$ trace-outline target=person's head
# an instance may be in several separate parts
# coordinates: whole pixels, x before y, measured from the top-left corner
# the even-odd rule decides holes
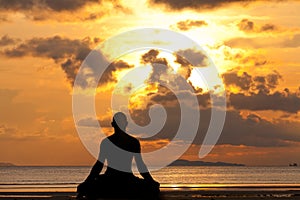
[[[117,129],[121,129],[122,131],[126,131],[125,130],[128,124],[127,118],[125,114],[121,112],[118,112],[114,114],[112,123],[111,123],[114,128]]]

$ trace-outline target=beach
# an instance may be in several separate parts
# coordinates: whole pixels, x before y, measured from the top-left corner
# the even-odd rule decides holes
[[[241,191],[237,192],[231,191],[207,191],[162,191],[160,196],[160,200],[183,200],[206,199],[212,200],[223,199],[242,199],[246,200],[259,199],[265,199],[269,200],[274,199],[300,199],[300,192],[298,191],[277,192],[273,191],[266,191],[262,192],[252,191]],[[38,193],[0,193],[0,199],[7,199],[7,200],[11,199],[34,200],[50,199],[53,200],[69,200],[76,199],[76,193],[53,192],[47,193],[42,193],[36,192]],[[99,200],[103,199],[104,198],[99,198]]]
[[[204,199],[213,200],[224,199],[242,199],[246,200],[263,199],[269,200],[276,199],[300,199],[300,187],[293,188],[287,187],[277,187],[273,188],[269,187],[264,188],[264,187],[235,188],[233,187],[229,188],[225,188],[161,188],[160,200],[185,200]],[[53,200],[69,200],[76,199],[76,192],[0,192],[0,199],[11,199],[34,200],[50,199]],[[103,199],[104,198],[99,198],[99,200]]]

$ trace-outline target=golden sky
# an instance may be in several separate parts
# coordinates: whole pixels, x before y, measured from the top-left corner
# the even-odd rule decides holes
[[[210,1],[142,0],[123,1],[73,0],[36,0],[20,1],[0,0],[0,162],[9,162],[21,165],[91,165],[95,160],[82,144],[77,133],[72,114],[72,85],[79,68],[86,56],[102,42],[123,32],[143,28],[162,28],[180,33],[198,43],[203,49],[203,53],[190,50],[181,53],[197,56],[199,66],[191,66],[175,55],[156,49],[141,50],[121,56],[113,62],[100,80],[95,102],[98,119],[88,116],[77,123],[84,131],[98,133],[94,126],[99,121],[107,135],[111,133],[110,123],[111,113],[111,94],[116,85],[129,71],[143,65],[143,71],[120,86],[121,90],[117,92],[121,100],[126,92],[131,91],[129,105],[132,116],[136,123],[143,126],[149,123],[148,111],[151,105],[158,103],[165,107],[167,114],[174,116],[178,115],[177,104],[171,92],[159,84],[161,80],[172,81],[168,79],[173,70],[185,78],[195,90],[193,95],[200,101],[201,119],[199,131],[191,147],[181,158],[196,160],[210,116],[210,101],[207,88],[195,72],[195,67],[205,72],[207,67],[206,58],[210,58],[216,66],[225,87],[227,102],[227,113],[224,128],[216,146],[203,160],[241,163],[249,165],[287,165],[294,162],[300,162],[300,67],[299,53],[300,47],[300,1],[214,0]],[[167,144],[176,128],[177,118],[171,117],[157,135],[142,141],[144,153]],[[131,89],[146,78],[157,80],[157,84],[147,84],[132,93]],[[117,44],[115,49],[106,49],[109,55],[118,54],[124,44]],[[166,64],[171,70],[155,68],[155,63]],[[139,38],[134,42],[139,43]]]

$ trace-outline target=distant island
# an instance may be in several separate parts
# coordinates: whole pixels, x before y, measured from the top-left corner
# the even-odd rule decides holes
[[[17,166],[11,163],[0,162],[0,167],[4,167],[13,166]]]
[[[297,167],[299,165],[296,163],[290,163],[289,166]]]
[[[196,161],[191,161],[180,159],[178,160],[177,160],[168,165],[169,166],[246,166],[243,164],[230,163],[222,162],[212,162]]]

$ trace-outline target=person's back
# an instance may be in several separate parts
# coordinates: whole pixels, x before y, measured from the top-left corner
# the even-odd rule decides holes
[[[108,168],[105,174],[109,174],[112,175],[116,173],[120,174],[121,172],[128,173],[132,173],[132,163],[134,155],[134,153],[140,153],[140,145],[139,141],[135,138],[122,131],[118,131],[120,132],[116,132],[112,135],[103,140],[101,144],[101,150],[103,154],[105,154],[106,159]],[[117,169],[119,170],[114,170]]]

